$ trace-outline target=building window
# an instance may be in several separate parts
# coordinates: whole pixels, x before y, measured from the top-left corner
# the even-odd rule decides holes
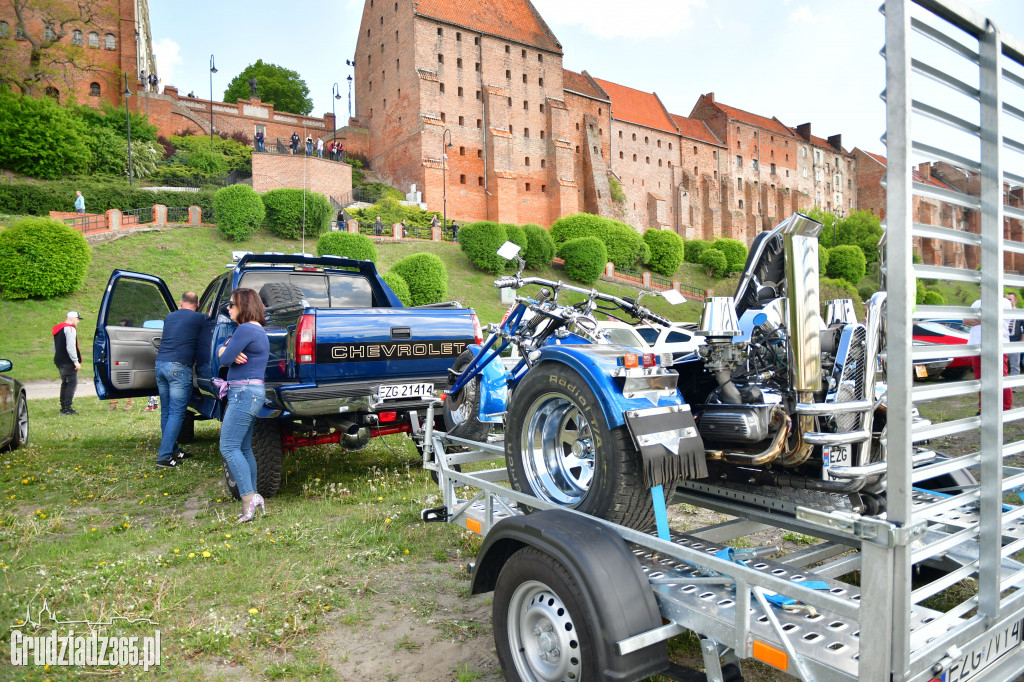
[[[460,174],[460,176],[459,180],[460,184],[466,184],[466,177],[464,174]]]
[[[525,191],[529,192],[531,189],[531,184],[529,183],[525,183]]]
[[[848,178],[848,189],[852,189],[852,180],[849,180]]]
[[[395,32],[395,41],[398,42],[399,38],[399,32],[397,29]]]
[[[528,167],[530,166],[530,157],[525,157],[524,165]]]
[[[659,159],[658,162],[658,166],[661,167],[662,167],[663,163],[662,159]]]
[[[480,72],[481,70],[481,64],[478,62],[476,62],[475,65],[475,70],[476,72]]]
[[[635,154],[633,154],[632,158],[633,162],[636,162],[637,160],[637,155]]]
[[[506,54],[510,54],[510,45],[507,44],[503,47],[505,47],[505,50]]]
[[[15,35],[16,39],[25,39],[26,37],[24,29],[20,22],[15,24]]]
[[[693,153],[696,155],[698,153],[698,149],[696,145],[694,146],[693,147]]]
[[[474,44],[475,46],[479,46],[480,44],[480,40],[479,36],[475,37],[474,38]]]
[[[478,186],[482,187],[484,183],[483,181],[483,177],[482,176],[478,176]]]
[[[622,139],[623,137],[623,131],[619,130],[621,131],[618,131],[618,135],[619,139]]]
[[[602,108],[599,107],[598,112],[599,116],[602,115]],[[620,132],[620,136],[621,138],[621,134]]]
[[[59,101],[59,90],[56,88],[48,85],[45,89],[45,95],[54,99],[55,100]]]
[[[578,155],[580,152],[580,147],[578,144],[575,149],[575,151]]]
[[[439,90],[441,94],[444,94],[445,92],[445,88],[444,83],[440,83],[439,86]]]
[[[513,130],[512,124],[509,124],[508,127],[508,131],[510,135],[512,134]]]
[[[478,89],[475,93],[475,99],[478,101],[480,101],[481,97],[481,93]]]
[[[649,156],[644,158],[647,164],[650,164],[650,157]]]
[[[511,76],[511,72],[510,70],[506,70],[506,79],[509,80],[510,80]]]
[[[714,170],[713,173],[713,179],[717,180],[718,178],[717,170]]]
[[[788,158],[788,154],[789,153],[785,154],[785,161],[787,161],[787,163],[789,159]]]
[[[396,58],[396,71],[400,69],[400,59]]]
[[[90,32],[88,37],[89,41],[89,47],[99,48],[99,35],[95,32]]]
[[[456,66],[460,69],[463,67],[462,58],[457,58]]]
[[[459,126],[463,126],[464,124],[464,118],[463,116],[459,116],[458,120],[458,124]]]
[[[538,85],[542,87],[543,87],[544,83],[543,79],[542,77],[538,79]]]
[[[483,154],[482,153],[482,149],[478,149],[477,152],[477,157],[478,159],[482,159]]]
[[[443,31],[441,27],[437,28],[437,34],[438,36],[442,36],[443,35]]]
[[[632,135],[632,141],[636,141],[637,139],[636,135],[634,132]]]
[[[545,132],[546,131],[542,130],[540,132],[540,139],[545,139]]]
[[[775,174],[776,176],[776,164],[772,163],[770,166],[770,174],[774,176]]]
[[[752,159],[751,166],[752,164],[752,170],[757,171],[759,170],[759,163],[757,159]]]
[[[458,97],[463,97],[464,94],[463,87],[459,86],[457,89],[457,93]]]
[[[523,83],[527,83],[527,76],[524,72],[524,74],[522,74],[522,81]]]
[[[456,32],[456,40],[457,42],[461,42],[461,32]]]
[[[742,199],[739,199],[738,202],[738,207],[739,209],[743,209],[744,207],[744,203]]]
[[[527,51],[524,49],[522,49],[521,53],[521,57],[525,59],[527,56]]]
[[[446,122],[446,116],[445,112],[441,112],[440,115],[440,119],[442,122]],[[386,105],[386,99],[385,101],[385,107]]]
[[[546,186],[547,185],[543,184],[541,186],[541,192],[544,193],[546,192]]]
[[[624,154],[621,150],[619,153],[619,158],[622,159],[624,158]]]
[[[645,136],[644,138],[644,142],[645,144],[649,144],[649,140],[648,136]]]
[[[657,147],[660,148],[661,148],[662,144],[662,142],[659,138],[657,141]]]
[[[545,109],[545,105],[542,103],[539,105],[539,109],[540,113],[544,113]]]
[[[737,191],[742,191],[743,187],[743,183],[742,178],[737,178]]]
[[[369,67],[372,63],[372,54],[368,54],[367,57],[367,64]]]
[[[524,134],[523,134],[525,138],[529,138],[530,134],[529,128],[524,128]]]
[[[75,29],[72,34],[72,44],[78,46],[83,46],[83,34],[81,30]],[[0,27],[0,36],[6,37],[4,30],[6,24],[4,21],[4,25]]]
[[[90,85],[90,93],[89,91],[90,96],[101,96],[101,85],[97,82],[92,82]]]
[[[476,123],[476,127],[479,129],[483,128],[482,127],[482,121],[481,119],[477,119]]]
[[[439,64],[443,64],[444,62],[444,58],[443,54],[438,53],[438,62]]]
[[[47,25],[44,28],[44,41],[52,41],[57,37],[51,26]]]
[[[528,101],[524,100],[523,103],[523,108],[524,110],[528,110]]]
[[[743,168],[743,161],[742,156],[738,155],[734,158],[736,158],[736,166],[739,170]]]
[[[694,170],[693,172],[694,176],[698,176],[699,175],[698,168],[697,166],[694,166]]]
[[[541,161],[541,168],[544,169],[546,165],[546,160],[542,158]]]

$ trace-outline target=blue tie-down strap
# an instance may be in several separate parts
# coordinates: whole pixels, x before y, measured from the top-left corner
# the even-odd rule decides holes
[[[801,607],[795,599],[766,590],[764,592],[765,597],[770,603],[783,608],[799,608]],[[714,554],[718,558],[723,559],[734,563],[741,564],[746,553],[743,549],[738,551],[731,547],[727,547]],[[812,589],[819,590],[830,590],[829,585],[823,581],[800,581],[796,584]]]

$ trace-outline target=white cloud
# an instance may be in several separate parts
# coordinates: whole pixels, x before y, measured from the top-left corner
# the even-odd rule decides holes
[[[633,0],[624,12],[621,0],[535,0],[538,11],[557,34],[557,25],[580,25],[586,33],[602,38],[627,38],[641,40],[678,34],[692,25],[691,8],[704,6],[704,0]]]
[[[164,85],[174,85],[178,67],[184,62],[180,54],[180,45],[172,39],[168,38],[162,38],[157,40],[153,44],[153,50],[156,61],[158,75],[161,79]]]
[[[791,13],[790,20],[795,23],[799,23],[816,24],[820,22],[824,17],[815,14],[808,6],[804,5],[799,7]]]

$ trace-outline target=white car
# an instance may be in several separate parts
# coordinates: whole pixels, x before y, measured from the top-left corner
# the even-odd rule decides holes
[[[698,335],[679,324],[674,324],[668,327],[663,327],[645,324],[635,327],[635,331],[640,335],[654,353],[670,353],[678,355],[692,352],[705,343],[705,337]]]
[[[598,323],[598,328],[604,331],[608,341],[612,344],[632,347],[647,352],[654,352],[651,348],[633,325],[624,322],[613,320],[603,321]]]

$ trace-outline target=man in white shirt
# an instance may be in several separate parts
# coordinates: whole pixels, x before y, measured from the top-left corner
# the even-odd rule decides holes
[[[60,414],[65,416],[78,414],[73,408],[72,403],[77,386],[78,372],[81,367],[82,358],[77,339],[77,327],[81,319],[78,311],[69,311],[64,322],[54,325],[52,331],[54,355],[54,363],[58,368],[61,378],[60,401],[61,410]]]
[[[980,316],[981,300],[979,299],[972,304],[971,308],[979,310],[978,316],[965,318],[963,323],[970,327],[968,344],[980,344],[982,337],[981,321]],[[1003,388],[1003,411],[1012,409],[1013,394],[1011,388]],[[975,378],[981,380],[981,356],[974,356],[971,360]],[[1008,320],[1001,328],[1004,343],[1009,343],[1011,321]],[[1011,308],[1013,304],[1005,297],[1000,297],[1001,306],[1005,309]],[[1008,372],[1008,356],[1003,354],[1003,375],[1006,376]],[[979,395],[979,415],[980,413],[980,393]]]

